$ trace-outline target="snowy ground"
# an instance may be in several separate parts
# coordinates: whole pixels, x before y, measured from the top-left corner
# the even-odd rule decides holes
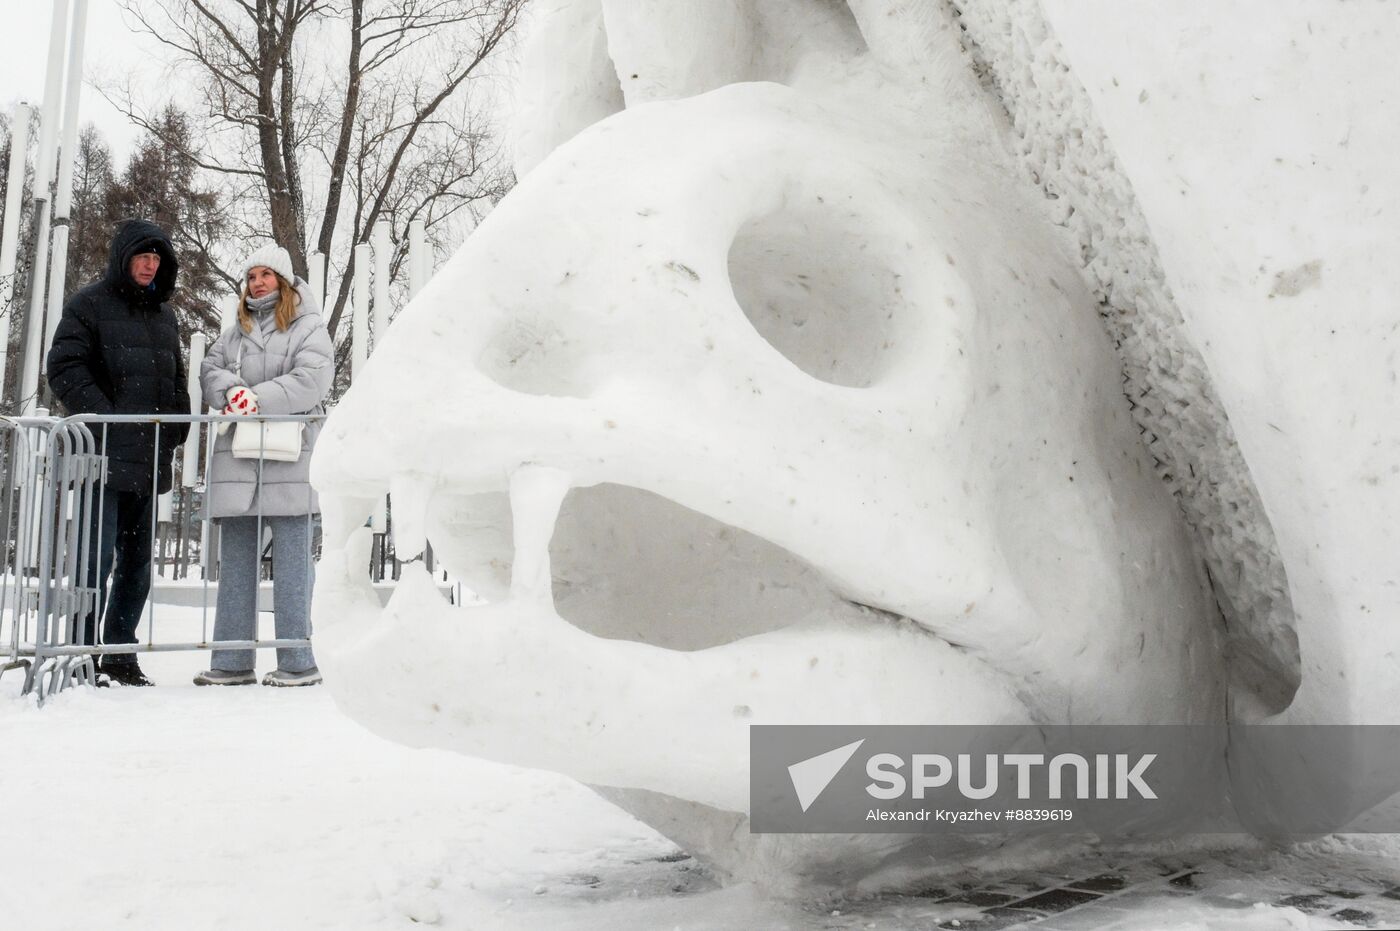
[[[21,677],[9,672],[0,682],[0,818],[6,841],[0,849],[0,928],[68,928],[79,922],[132,928],[382,928],[432,924],[452,928],[847,928],[1010,928],[1046,912],[1004,911],[1007,904],[1046,889],[1078,887],[1040,901],[1045,909],[1077,906],[1034,921],[1037,928],[1329,928],[1400,925],[1400,843],[1390,838],[1324,842],[1286,855],[1259,852],[1159,851],[1114,859],[1081,851],[1017,874],[960,874],[898,893],[840,902],[814,895],[800,901],[772,900],[751,887],[723,888],[668,842],[568,778],[438,751],[409,749],[373,736],[338,713],[326,690],[196,689],[189,678],[207,659],[203,654],[155,654],[142,660],[158,688],[67,691],[41,710],[18,694]]]

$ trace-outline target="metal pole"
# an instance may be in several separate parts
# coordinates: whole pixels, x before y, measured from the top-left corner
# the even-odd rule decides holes
[[[53,610],[52,600],[54,593],[50,581],[54,576],[52,570],[52,543],[56,509],[49,504],[57,499],[59,484],[58,470],[53,467],[58,457],[56,433],[49,430],[45,447],[45,462],[48,466],[42,479],[42,497],[36,502],[40,505],[37,562],[39,572],[38,597],[36,616],[34,666],[41,669],[45,666],[46,647],[58,646],[57,632],[50,623],[49,615]]]
[[[408,235],[409,239],[408,260],[409,275],[408,282],[408,293],[410,302],[419,294],[428,281],[430,266],[430,257],[427,250],[426,237],[426,226],[424,220],[420,218],[410,222]],[[431,545],[425,545],[423,555],[425,567],[431,574],[434,566],[434,558]]]
[[[164,576],[167,560],[167,552],[171,524],[173,520],[173,489],[158,496],[157,517],[157,522],[153,530],[153,536],[157,542],[157,576]]]
[[[14,291],[19,225],[22,209],[24,182],[32,109],[28,104],[21,102],[16,105],[13,119],[3,227],[0,231],[0,315],[4,315],[0,327],[0,394],[3,393],[8,357],[8,347],[11,324],[16,315],[17,304],[14,300]]]
[[[200,563],[204,583],[203,614],[203,627],[202,640],[207,640],[208,582],[218,577],[218,564],[215,552],[218,546],[218,528],[208,516],[206,507],[206,514],[201,521],[200,554]],[[205,467],[207,471],[213,460],[213,452],[217,435],[216,425],[210,421],[205,432]],[[211,408],[211,413],[219,413]]]
[[[187,387],[191,415],[199,415],[203,407],[200,372],[205,353],[206,338],[204,333],[194,333],[190,338],[189,361],[189,369],[187,375]],[[190,434],[183,445],[182,472],[182,486],[186,489],[192,489],[197,485],[201,423],[195,422],[190,425]]]
[[[147,545],[154,549],[160,524],[159,504],[162,497],[158,491],[159,467],[161,457],[160,444],[161,421],[156,419],[153,443],[154,450],[151,490],[151,535]],[[161,550],[161,560],[152,562],[149,591],[151,596],[155,595],[157,589],[158,571],[163,561],[163,540]],[[148,597],[147,601],[148,615],[148,645],[154,643],[154,597]],[[136,657],[133,652],[131,659],[135,661]]]
[[[425,222],[421,219],[416,219],[410,222],[409,233],[409,300],[414,299],[426,284],[429,277],[429,258],[427,254]]]
[[[388,222],[381,220],[375,224],[372,235],[374,258],[373,337],[373,351],[377,352],[386,336],[390,321],[389,274],[392,247]],[[387,499],[381,496],[372,516],[372,527],[375,533],[383,535],[387,532]],[[387,537],[381,537],[381,547],[387,547]],[[384,557],[381,549],[381,565]]]
[[[309,285],[318,308],[324,308],[326,277],[326,256],[318,251],[312,253],[308,258],[308,265]]]
[[[73,169],[77,147],[79,104],[82,84],[82,69],[88,0],[73,0],[72,24],[68,60],[68,73],[65,92],[62,144],[59,153],[58,181],[54,204],[52,257],[49,274],[47,324],[44,350],[51,346],[61,313],[64,299],[73,180]]]
[[[29,278],[29,300],[23,324],[23,334],[21,344],[22,362],[21,377],[16,389],[16,396],[23,416],[34,416],[38,402],[38,382],[44,329],[42,319],[45,285],[45,272],[48,260],[49,232],[49,205],[47,197],[41,198],[35,197],[34,237],[35,241],[34,261]]]
[[[200,421],[190,423],[189,433],[182,447],[180,505],[177,518],[176,549],[176,578],[183,578],[187,572],[186,552],[191,531],[189,524],[193,512],[194,490],[198,483],[199,456],[201,445],[201,432],[204,426]],[[189,350],[189,365],[187,373],[187,391],[191,415],[200,415],[203,409],[200,373],[206,345],[205,333],[197,332],[191,335]]]
[[[220,333],[224,332],[236,325],[238,321],[238,308],[240,301],[240,295],[229,295],[222,303],[220,310]]]
[[[67,23],[67,0],[54,0],[43,106],[41,112],[39,148],[35,169],[33,196],[35,205],[34,228],[35,257],[29,280],[29,300],[24,325],[22,380],[17,390],[25,415],[32,414],[36,406],[44,329],[42,321],[49,247],[50,191],[55,167],[65,40]]]
[[[352,384],[357,374],[364,368],[369,352],[371,304],[370,299],[370,278],[371,263],[376,261],[375,253],[383,254],[383,250],[375,249],[365,242],[355,247],[354,301],[353,308]],[[384,500],[382,497],[375,509],[371,525],[374,533],[383,534],[386,525]],[[379,314],[375,312],[376,340],[382,332]],[[380,226],[376,226],[374,237],[379,238]],[[387,274],[383,278],[387,286]],[[386,299],[380,306],[388,304]]]
[[[372,235],[374,266],[373,329],[373,347],[376,352],[381,345],[389,325],[391,309],[389,295],[390,263],[392,256],[392,249],[389,226],[386,221],[380,220],[375,224]]]
[[[353,282],[352,313],[352,365],[351,374],[352,382],[362,371],[368,355],[369,327],[369,300],[370,246],[364,242],[355,246],[355,265]]]

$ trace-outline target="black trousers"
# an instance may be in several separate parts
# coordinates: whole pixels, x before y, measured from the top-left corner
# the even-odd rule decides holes
[[[153,500],[151,494],[116,491],[109,488],[101,492],[101,508],[94,500],[87,568],[89,585],[96,584],[99,593],[94,608],[86,617],[78,634],[81,643],[94,644],[98,617],[103,619],[103,644],[135,643],[137,627],[148,597],[151,584]],[[106,658],[110,662],[132,661],[135,657],[120,655]]]

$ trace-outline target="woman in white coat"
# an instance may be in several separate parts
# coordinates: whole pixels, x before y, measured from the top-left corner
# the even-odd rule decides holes
[[[220,569],[214,633],[215,640],[253,640],[256,633],[261,527],[271,528],[275,628],[277,639],[309,639],[312,580],[312,523],[320,507],[309,481],[309,459],[321,426],[318,420],[301,430],[301,450],[295,461],[234,457],[235,430],[223,431],[216,440],[210,464],[205,503],[208,515],[220,525]],[[228,414],[321,414],[333,380],[333,344],[307,283],[294,276],[287,250],[274,245],[257,250],[245,261],[237,321],[217,339],[202,362],[201,381],[205,403]],[[214,650],[212,668],[194,677],[197,685],[253,685],[255,650]],[[261,681],[268,686],[315,685],[321,681],[310,647],[277,648],[278,666]],[[238,424],[257,438],[256,424]]]

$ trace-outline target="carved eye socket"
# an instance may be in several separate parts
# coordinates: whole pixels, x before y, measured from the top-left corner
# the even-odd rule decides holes
[[[872,386],[889,368],[898,330],[910,320],[901,278],[879,244],[883,237],[870,229],[868,221],[847,209],[810,196],[808,203],[786,206],[780,211],[750,221],[741,228],[730,249],[728,263],[732,291],[748,319],[763,338],[806,374],[831,384],[860,388]]]

